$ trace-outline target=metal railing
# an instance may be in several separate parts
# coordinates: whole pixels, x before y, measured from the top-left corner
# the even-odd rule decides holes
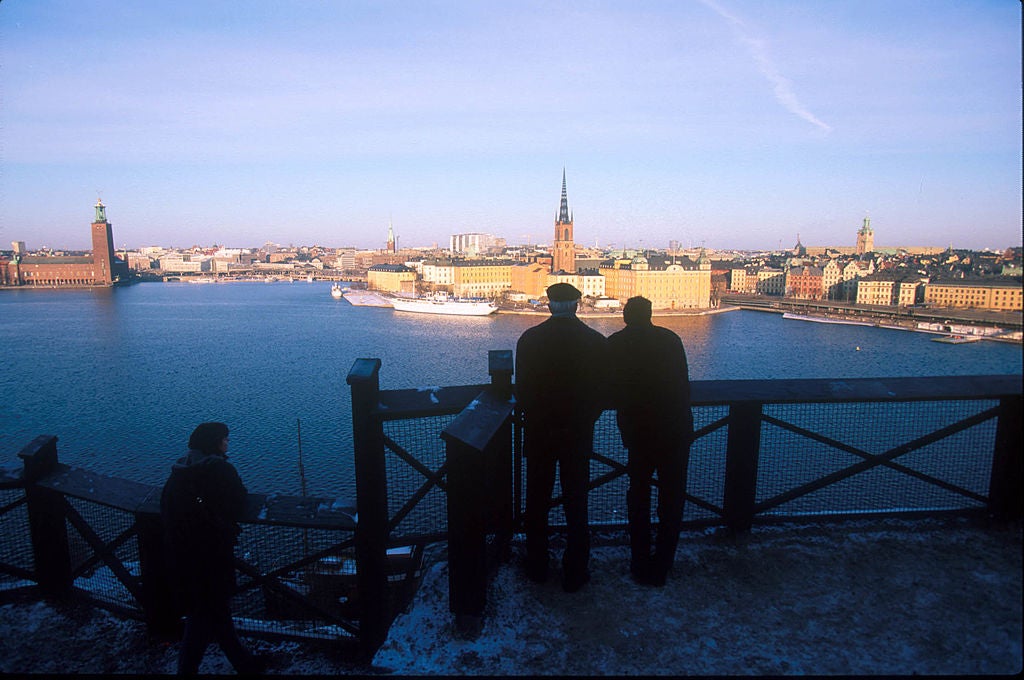
[[[696,381],[691,385],[696,427],[691,454],[684,526],[723,526],[742,533],[757,523],[852,518],[867,515],[899,516],[986,513],[1003,517],[1022,516],[1021,380],[1019,376],[964,376],[952,377],[828,380]],[[358,480],[366,469],[383,470],[387,452],[416,471],[417,485],[390,484],[398,477],[378,471],[372,498],[403,499],[396,515],[388,515],[383,501],[374,524],[380,546],[448,537],[450,605],[460,628],[472,635],[485,604],[486,575],[506,540],[520,525],[524,476],[519,419],[505,393],[510,390],[511,352],[491,352],[493,384],[468,388],[436,388],[427,399],[422,391],[385,392],[377,388],[378,360],[358,361],[353,374],[368,377],[364,426],[373,432],[356,451]],[[627,451],[622,447],[612,411],[606,411],[597,423],[592,457],[589,511],[592,529],[621,530],[626,526]],[[440,432],[448,448],[444,459],[433,448],[430,455],[439,467],[428,466],[381,431],[385,423],[450,415],[460,402],[465,409]],[[447,492],[447,523],[401,526],[433,489]],[[560,497],[552,500],[553,529],[564,528]],[[496,537],[491,554],[487,555],[487,536]],[[508,373],[494,369],[504,361]]]
[[[240,585],[232,605],[239,628],[250,635],[329,639],[349,643],[371,656],[384,640],[395,613],[410,597],[421,571],[425,545],[448,540],[452,610],[469,626],[482,610],[486,573],[519,525],[523,487],[522,434],[511,396],[511,351],[490,352],[491,384],[400,390],[379,389],[380,359],[357,359],[349,373],[357,494],[355,508],[331,499],[251,494],[236,559]],[[759,523],[886,514],[982,513],[1020,518],[1022,511],[1021,377],[1009,376],[818,380],[697,381],[692,384],[696,431],[691,453],[684,525],[718,525],[742,532]],[[0,470],[0,592],[30,585],[46,596],[76,594],[98,604],[145,620],[156,632],[177,632],[181,619],[164,565],[158,488],[70,468],[57,462],[56,437],[41,435],[21,451],[23,471]],[[616,531],[625,526],[626,458],[611,411],[606,411],[596,425],[589,514],[593,528]],[[553,499],[553,529],[560,527],[560,499]]]

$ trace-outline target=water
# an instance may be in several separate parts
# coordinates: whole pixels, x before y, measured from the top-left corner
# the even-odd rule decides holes
[[[351,414],[347,374],[357,357],[381,358],[381,388],[390,389],[488,382],[487,350],[512,349],[523,330],[542,321],[542,317],[500,314],[479,319],[399,314],[389,309],[359,308],[330,297],[328,282],[200,284],[144,284],[109,290],[54,291],[18,290],[0,292],[0,343],[4,365],[0,380],[0,464],[17,466],[16,452],[38,434],[56,434],[62,462],[151,484],[162,484],[172,461],[182,453],[192,427],[204,420],[222,420],[231,426],[231,456],[251,491],[299,494],[297,421],[301,421],[302,451],[310,495],[351,495]],[[1020,346],[986,342],[955,346],[931,342],[931,335],[866,327],[817,324],[783,319],[781,315],[743,311],[698,317],[658,319],[684,338],[692,379],[834,378],[1022,373]],[[623,327],[620,319],[598,319],[590,324],[606,335]]]

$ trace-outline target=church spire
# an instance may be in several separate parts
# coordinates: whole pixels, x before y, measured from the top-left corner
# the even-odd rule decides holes
[[[572,219],[569,213],[567,201],[566,176],[565,168],[563,166],[563,179],[561,191],[560,207],[557,222],[559,224],[571,223]]]
[[[388,228],[387,239],[386,252],[391,253],[396,253],[396,245],[395,238],[391,221],[389,218],[389,224]]]
[[[554,237],[552,253],[552,272],[558,272],[575,273],[575,249],[573,231],[573,218],[568,208],[567,200],[565,168],[563,166],[563,178],[561,194],[560,208],[555,223]]]

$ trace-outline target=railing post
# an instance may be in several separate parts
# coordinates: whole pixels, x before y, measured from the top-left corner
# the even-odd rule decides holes
[[[491,505],[492,511],[488,527],[495,532],[501,559],[509,558],[509,546],[513,532],[516,470],[513,463],[514,441],[513,417],[509,417],[504,423],[500,431],[491,441],[486,463],[488,469],[485,473],[495,486],[491,491]],[[513,395],[512,378],[514,369],[513,350],[490,350],[488,356],[491,381],[491,392],[501,400],[510,401]]]
[[[762,404],[757,402],[737,402],[730,405],[727,446],[724,495],[723,500],[725,520],[729,528],[737,532],[748,532],[752,525],[755,503],[760,441]]]
[[[35,579],[45,597],[59,597],[69,594],[72,585],[70,552],[68,542],[64,496],[59,492],[39,487],[36,482],[54,470],[58,462],[56,445],[57,436],[39,435],[17,454],[23,461],[26,499],[34,561]]]
[[[177,592],[164,545],[164,532],[158,505],[161,488],[157,487],[155,500],[147,499],[146,507],[139,508],[134,515],[138,542],[141,583],[141,603],[149,632],[157,636],[177,639],[181,633],[182,604]]]
[[[512,355],[511,351],[489,351],[489,369],[492,385],[477,397],[440,435],[446,444],[449,589],[449,609],[455,616],[456,633],[463,638],[476,638],[480,633],[486,600],[487,581],[493,556],[501,560],[506,558],[512,531]],[[495,534],[494,551],[488,551],[487,533]]]
[[[491,389],[496,395],[507,399],[512,394],[512,376],[514,367],[512,350],[488,350],[488,371],[491,378]]]
[[[999,519],[1016,519],[1024,516],[1024,484],[1022,480],[1024,469],[1022,462],[1022,430],[1021,417],[1022,399],[1020,395],[1002,397],[1000,402],[989,491],[989,510]]]
[[[449,609],[455,616],[456,633],[465,638],[476,638],[480,632],[486,599],[487,571],[485,514],[488,501],[486,494],[484,472],[484,454],[461,441],[442,435],[446,442],[447,478],[447,495],[449,594]]]
[[[380,358],[355,360],[347,378],[351,392],[354,462],[356,481],[356,502],[358,518],[354,536],[357,561],[357,582],[360,619],[360,637],[364,653],[370,659],[384,641],[389,620],[386,573],[388,522],[387,486],[382,423],[375,413],[379,404],[379,382]]]

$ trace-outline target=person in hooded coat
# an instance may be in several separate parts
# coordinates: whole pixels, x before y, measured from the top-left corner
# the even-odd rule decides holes
[[[188,453],[174,464],[161,495],[161,516],[171,565],[186,614],[186,623],[179,651],[178,674],[196,674],[209,643],[217,642],[237,672],[251,674],[263,672],[264,661],[250,652],[241,644],[234,627],[229,602],[236,588],[234,560],[234,548],[241,530],[238,523],[246,508],[248,492],[234,466],[227,461],[229,430],[224,423],[208,422],[198,425],[190,436]]]

